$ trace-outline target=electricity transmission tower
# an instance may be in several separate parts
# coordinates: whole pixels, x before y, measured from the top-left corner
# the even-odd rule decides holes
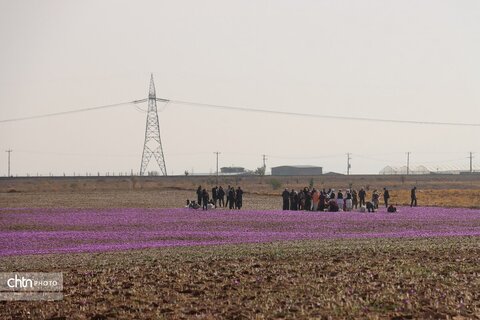
[[[167,176],[167,172],[161,140],[157,108],[157,101],[153,77],[153,73],[151,77],[149,90],[147,118],[146,123],[145,138],[140,171],[140,175],[144,175],[146,169],[152,156],[154,157],[158,164],[163,175]]]

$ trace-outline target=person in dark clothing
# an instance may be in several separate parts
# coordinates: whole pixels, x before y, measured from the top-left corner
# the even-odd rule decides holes
[[[332,200],[333,198],[333,201],[336,197],[335,190],[331,190],[329,194],[330,194],[329,199]]]
[[[357,192],[358,191],[354,190],[352,192],[352,207],[356,209],[358,208],[358,197]]]
[[[214,186],[216,187],[212,188],[212,194],[211,194],[214,206],[216,209],[217,204],[217,200],[218,186]]]
[[[290,193],[290,210],[296,211],[297,209],[298,211],[298,201],[299,199],[298,194],[293,188]]]
[[[325,205],[326,195],[325,190],[324,190],[320,192],[319,200],[318,211],[325,211]]]
[[[222,186],[220,186],[218,190],[217,196],[220,208],[225,206],[225,198],[224,200],[225,195],[225,191],[224,191]]]
[[[312,205],[312,195],[311,191],[307,188],[304,189],[305,199],[305,203],[304,210],[309,211],[311,211]]]
[[[208,210],[209,195],[207,191],[205,190],[207,189],[203,189],[202,194],[202,204],[203,202],[202,210]]]
[[[379,198],[380,196],[377,191],[378,190],[374,190],[372,196],[372,201],[376,210],[377,209],[379,208]]]
[[[388,208],[389,207],[388,202],[388,201],[390,197],[389,192],[385,187],[384,190],[383,195],[385,206],[386,207]]]
[[[282,194],[283,202],[283,210],[288,210],[290,209],[289,204],[290,206],[290,193],[286,187]]]
[[[300,191],[298,193],[297,210],[304,210],[305,204],[305,196],[304,191],[300,189]]]
[[[418,188],[414,187],[411,190],[411,207],[415,206],[416,208],[417,204],[416,189]]]
[[[299,207],[299,202],[300,200],[298,192],[295,191],[294,193],[293,200],[293,204],[292,202],[293,208],[293,210],[297,211]]]
[[[228,192],[227,201],[229,204],[229,209],[234,209],[235,203],[235,191],[233,187],[231,187]]]
[[[352,195],[350,190],[347,190],[346,193],[346,197],[344,203],[344,211],[351,211],[353,209],[352,200]]]
[[[365,205],[366,205],[365,201],[366,195],[366,193],[364,189],[362,187],[361,189],[358,193],[359,200],[359,204],[360,206]]]
[[[200,205],[202,205],[202,188],[200,185],[197,189],[196,194],[197,192],[197,203]]]
[[[375,212],[375,206],[372,202],[368,201],[370,202],[366,202],[366,207],[369,213],[370,212]]]
[[[294,210],[294,203],[295,191],[293,188],[290,192],[290,210]]]
[[[328,203],[328,211],[331,212],[338,212],[339,210],[339,208],[337,202],[336,203],[335,199],[330,199]]]
[[[240,210],[242,208],[243,202],[243,191],[240,186],[239,188],[238,186],[236,193],[236,208]]]
[[[229,207],[229,201],[230,197],[229,196],[231,187],[230,186],[229,184],[226,190],[226,202],[225,207]]]
[[[398,212],[397,211],[396,207],[392,206],[394,205],[389,205],[388,209],[387,207],[387,212],[392,213]]]

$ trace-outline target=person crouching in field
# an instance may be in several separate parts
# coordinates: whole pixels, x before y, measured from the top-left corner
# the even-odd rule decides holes
[[[200,207],[195,201],[195,200],[190,201],[188,200],[187,199],[188,203],[188,208],[193,209],[199,209]]]
[[[290,193],[286,187],[282,194],[283,204],[283,210],[289,210],[290,208]]]
[[[213,199],[210,199],[208,203],[208,210],[215,209],[216,207],[215,203],[214,203]]]
[[[367,203],[366,201],[366,207],[369,213],[370,212],[375,212],[375,206],[372,202],[368,201]]]
[[[334,200],[336,199],[330,199],[328,203],[328,211],[331,212],[337,212],[339,211],[339,207],[337,201]]]
[[[392,213],[398,212],[397,211],[396,207],[392,206],[394,205],[389,205],[388,209],[387,207],[387,212]]]

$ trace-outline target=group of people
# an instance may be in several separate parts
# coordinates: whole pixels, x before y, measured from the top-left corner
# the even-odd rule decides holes
[[[381,197],[383,196],[384,204],[388,212],[395,212],[398,210],[391,204],[389,204],[390,194],[388,188],[383,188],[382,194],[375,190],[372,193],[371,200],[367,202],[367,192],[363,187],[359,191],[347,189],[346,191],[331,189],[327,190],[329,191],[306,187],[302,190],[297,191],[293,189],[290,192],[287,188],[282,192],[283,204],[283,210],[327,211],[331,212],[359,210],[362,212],[375,212],[379,207]],[[417,206],[416,190],[415,186],[411,191],[411,206]]]
[[[201,186],[198,187],[196,192],[197,196],[197,202],[187,200],[187,207],[197,209],[201,207],[205,210],[211,209],[219,207],[223,207],[231,209],[241,209],[243,204],[243,191],[239,185],[236,189],[229,185],[225,190],[221,185],[220,187],[216,186],[211,189],[211,197],[207,190]]]

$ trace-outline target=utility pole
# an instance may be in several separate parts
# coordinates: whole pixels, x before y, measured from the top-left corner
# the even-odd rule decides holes
[[[11,152],[14,151],[10,149],[5,151],[8,153],[8,177],[12,176],[10,174],[10,162]]]
[[[350,155],[352,154],[348,153],[347,154],[347,175],[351,174],[350,173],[351,164],[350,163],[351,158]]]
[[[405,153],[407,154],[407,175],[409,175],[409,167],[410,159],[409,161],[410,157],[410,152]]]
[[[218,173],[219,175],[218,166],[218,157],[220,153],[221,152],[214,152],[215,155],[216,153],[216,183],[218,186]]]
[[[265,170],[266,168],[266,163],[267,157],[266,159],[267,155],[263,154],[262,156],[263,160],[263,166]]]
[[[473,171],[473,152],[470,152],[470,158],[469,156],[470,160],[470,173],[474,172]]]

